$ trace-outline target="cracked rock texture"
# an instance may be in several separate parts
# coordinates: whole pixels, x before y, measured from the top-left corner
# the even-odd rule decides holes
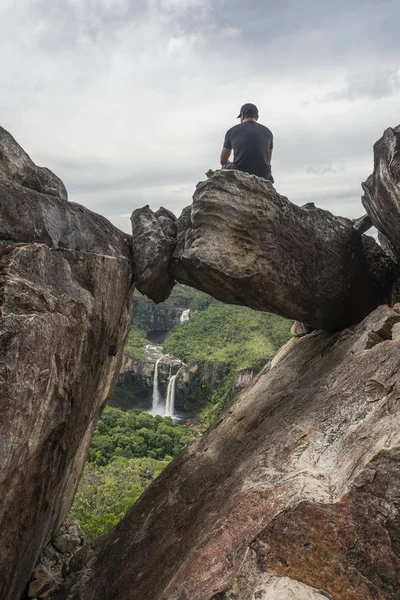
[[[129,329],[132,291],[132,260],[130,237],[114,228],[107,220],[76,204],[67,202],[62,183],[48,171],[37,168],[9,134],[0,129],[0,486],[0,600],[17,600],[29,579],[40,552],[55,533],[68,512],[85,460],[93,428],[118,376],[125,337]]]
[[[400,256],[400,125],[394,128],[388,128],[380,140],[374,145],[374,171],[363,184],[364,194],[362,201],[373,223],[379,231],[379,237],[384,249],[398,260]]]
[[[392,129],[375,146],[375,171],[365,185],[364,203],[381,236],[382,248],[364,234],[364,216],[355,223],[309,205],[299,208],[277,193],[270,183],[236,171],[217,172],[197,187],[193,204],[177,219],[163,208],[154,214],[146,207],[132,214],[133,239],[81,206],[69,203],[57,177],[37,167],[4,130],[0,130],[0,529],[0,600],[18,600],[40,552],[54,534],[69,508],[86,455],[91,432],[117,376],[130,317],[132,273],[142,291],[159,302],[167,296],[176,279],[199,288],[225,301],[276,312],[304,323],[303,336],[293,338],[234,400],[206,433],[172,461],[111,533],[84,547],[71,558],[69,576],[51,596],[52,600],[249,600],[399,600],[400,578],[400,387],[400,305],[388,306],[399,298],[398,231],[400,192],[398,180],[398,128]]]
[[[399,417],[400,309],[381,306],[358,325],[339,333],[315,332],[296,340],[257,376],[255,383],[242,391],[209,430],[166,468],[112,533],[96,543],[89,563],[73,574],[51,598],[58,600],[188,600],[303,599],[333,598],[337,600],[396,600],[400,586],[400,485],[398,476],[400,455]]]
[[[177,223],[177,235],[175,243],[163,233],[157,217],[147,206],[132,213],[133,236],[142,246],[140,269],[148,285],[139,289],[156,301],[165,288],[165,272],[169,268],[170,284],[174,280],[190,285],[210,294],[223,302],[245,305],[257,310],[273,312],[315,328],[335,331],[358,322],[381,303],[391,301],[395,269],[393,263],[372,238],[357,231],[351,220],[336,216],[311,204],[302,207],[296,206],[277,192],[271,183],[255,176],[232,170],[220,170],[196,186],[192,207],[185,208]],[[164,276],[159,275],[160,268]]]
[[[68,199],[67,191],[62,181],[53,173],[49,169],[36,166],[28,155],[15,140],[10,133],[0,126],[0,178],[15,182],[26,188],[35,190],[44,194],[54,196],[64,200]]]
[[[168,298],[175,283],[174,277],[170,274],[169,269],[172,254],[176,244],[176,236],[177,232],[176,217],[169,211],[163,208],[153,214],[148,205],[143,208],[133,211],[131,218],[132,228],[132,247],[135,258],[134,271],[136,286],[140,292],[149,296],[157,303],[164,301]]]

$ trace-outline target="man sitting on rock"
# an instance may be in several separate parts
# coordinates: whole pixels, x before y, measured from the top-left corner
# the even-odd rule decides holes
[[[268,128],[258,123],[258,109],[254,104],[248,103],[241,107],[239,116],[241,123],[229,129],[226,134],[220,161],[223,169],[237,169],[263,178],[274,182],[271,172],[271,160],[273,148],[273,134]],[[228,162],[233,148],[234,158],[233,162]]]

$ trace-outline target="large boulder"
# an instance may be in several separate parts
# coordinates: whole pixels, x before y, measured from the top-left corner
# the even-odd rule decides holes
[[[39,553],[57,530],[69,510],[85,460],[92,430],[115,383],[121,364],[124,341],[130,326],[132,292],[131,237],[116,229],[105,219],[76,204],[67,202],[57,179],[53,179],[52,192],[43,182],[42,171],[34,168],[26,155],[4,131],[0,130],[0,394],[1,400],[0,423],[0,600],[17,600],[30,577]]]
[[[294,319],[314,328],[336,331],[358,322],[380,304],[392,301],[392,287],[396,276],[394,264],[373,239],[360,233],[351,220],[336,216],[311,204],[299,208],[277,192],[271,183],[255,176],[232,170],[221,170],[214,173],[205,181],[198,184],[191,207],[185,208],[177,224],[176,250],[170,238],[163,236],[156,217],[146,208],[136,210],[131,217],[135,236],[142,230],[142,256],[141,273],[155,272],[151,265],[163,265],[164,269],[168,267],[171,279],[190,285],[207,293],[224,302],[248,306],[254,309],[273,312],[287,318]],[[156,300],[161,293],[158,286],[164,288],[164,278],[152,277],[152,285],[141,291]],[[172,259],[168,256],[168,241],[173,252]]]
[[[132,248],[135,259],[134,264],[134,273],[137,289],[158,303],[167,299],[175,283],[174,279],[169,271],[169,267],[173,251],[176,245],[176,217],[169,211],[163,208],[154,214],[148,206],[134,210],[131,217],[132,229]]]

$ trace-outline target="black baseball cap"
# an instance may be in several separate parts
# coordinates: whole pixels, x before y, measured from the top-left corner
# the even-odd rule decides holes
[[[256,115],[258,114],[258,110],[256,106],[254,104],[250,103],[246,103],[241,107],[240,112],[237,118],[240,118],[242,113],[247,116],[250,112],[251,115]]]

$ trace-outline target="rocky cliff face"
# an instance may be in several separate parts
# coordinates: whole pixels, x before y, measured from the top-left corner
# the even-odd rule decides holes
[[[8,133],[0,129],[0,377],[1,402],[0,423],[0,529],[2,542],[0,546],[0,599],[16,600],[23,590],[39,554],[68,512],[85,459],[93,427],[115,382],[121,364],[123,343],[130,323],[132,276],[132,255],[130,237],[117,230],[104,218],[66,200],[65,188],[60,180],[49,171],[37,168]]]
[[[174,246],[169,236],[165,236],[164,244],[159,240],[163,230],[159,224],[156,228],[157,214],[152,214],[147,207],[135,211],[132,215],[133,230],[137,234],[142,228],[147,237],[133,238],[134,249],[142,254],[142,262],[137,266],[138,288],[157,302],[165,281],[154,272],[153,278],[148,275],[155,261],[155,248],[159,248],[159,259],[165,261],[165,252],[170,251],[168,273],[178,281],[209,293],[221,301],[275,313],[289,319],[294,319],[315,328],[335,331],[358,322],[379,304],[392,301],[393,285],[397,275],[396,266],[370,236],[362,235],[356,223],[315,207],[312,203],[299,207],[290,203],[288,199],[278,194],[270,182],[233,170],[216,172],[206,181],[198,184],[191,207],[185,208],[176,224],[177,234]]]
[[[186,297],[182,294],[178,303],[174,304],[164,302],[157,305],[149,301],[139,294],[135,294],[133,304],[133,314],[135,319],[135,323],[143,329],[151,337],[155,334],[157,343],[160,338],[162,341],[162,335],[169,331],[179,324],[183,313],[189,309],[190,297]]]
[[[239,173],[220,172],[198,186],[192,207],[184,211],[177,224],[177,244],[169,260],[169,273],[227,301],[275,311],[313,326],[334,330],[352,325],[336,333],[317,331],[292,340],[220,416],[208,432],[172,462],[113,531],[80,557],[66,583],[52,596],[53,600],[100,600],[113,597],[123,600],[250,600],[269,599],[398,600],[400,585],[400,487],[398,478],[400,439],[397,423],[399,410],[400,305],[375,307],[383,300],[397,296],[398,267],[372,240],[360,232],[365,228],[310,206],[298,209],[276,193],[270,184]],[[400,127],[387,131],[375,150],[375,173],[366,184],[366,204],[377,228],[400,206],[400,184],[396,165]],[[387,225],[379,234],[394,260],[397,252],[397,232]],[[133,215],[132,221],[150,233],[153,219],[147,209]],[[148,274],[139,281],[151,296],[158,281]],[[157,224],[155,238],[160,248],[171,247],[171,231],[164,247],[161,240],[163,227]],[[155,262],[154,252],[146,263],[146,246],[140,268]],[[383,181],[385,194],[378,193]]]
[[[73,573],[67,584],[53,598],[59,600],[105,600],[109,598],[151,600],[242,600],[332,597],[336,600],[397,600],[400,587],[400,488],[398,478],[400,451],[399,416],[400,310],[380,307],[356,327],[338,334],[318,332],[291,341],[285,351],[258,376],[254,384],[238,396],[206,434],[169,464],[111,535],[98,541],[84,569]]]
[[[123,386],[127,394],[132,386],[137,393],[135,398],[130,405],[122,406],[122,408],[126,409],[138,407],[144,410],[150,410],[152,406],[153,387],[156,364],[157,363],[159,389],[162,398],[166,398],[168,384],[171,376],[176,374],[182,368],[184,368],[184,363],[176,358],[164,353],[162,346],[147,344],[145,348],[146,358],[141,360],[125,357],[118,381],[118,387]],[[118,397],[111,397],[110,405],[117,406],[121,406]]]
[[[178,221],[167,211],[138,210],[133,215],[135,274],[139,287],[158,302],[167,296],[176,278],[215,295],[220,299],[278,313],[324,329],[293,339],[234,400],[206,433],[167,466],[113,532],[78,552],[71,561],[69,578],[51,596],[52,600],[274,600],[330,598],[334,600],[398,600],[400,585],[400,435],[399,431],[400,305],[377,305],[398,297],[398,230],[392,225],[399,219],[400,185],[398,164],[400,129],[389,129],[375,147],[375,173],[366,181],[364,203],[380,234],[385,252],[358,225],[310,206],[295,207],[268,183],[236,172],[219,172],[198,186],[192,207],[186,209]],[[44,195],[9,177],[9,165],[0,177],[1,329],[0,379],[2,392],[1,435],[1,504],[0,600],[16,600],[30,574],[36,556],[57,527],[70,502],[85,455],[92,426],[116,377],[129,316],[131,272],[130,240],[100,218],[56,195]]]
[[[175,386],[175,412],[178,417],[183,420],[194,417],[208,401],[217,384],[225,374],[226,366],[219,363],[193,363],[187,365],[175,357],[166,354],[161,346],[147,344],[145,348],[146,359],[133,359],[125,356],[122,365],[116,388],[109,401],[110,405],[126,410],[137,408],[146,411],[150,411],[152,407],[154,378],[156,365],[158,361],[158,377],[159,391],[164,402],[167,395],[168,384],[172,375],[177,375]],[[238,372],[234,381],[232,394],[249,384],[255,373],[252,369]]]

